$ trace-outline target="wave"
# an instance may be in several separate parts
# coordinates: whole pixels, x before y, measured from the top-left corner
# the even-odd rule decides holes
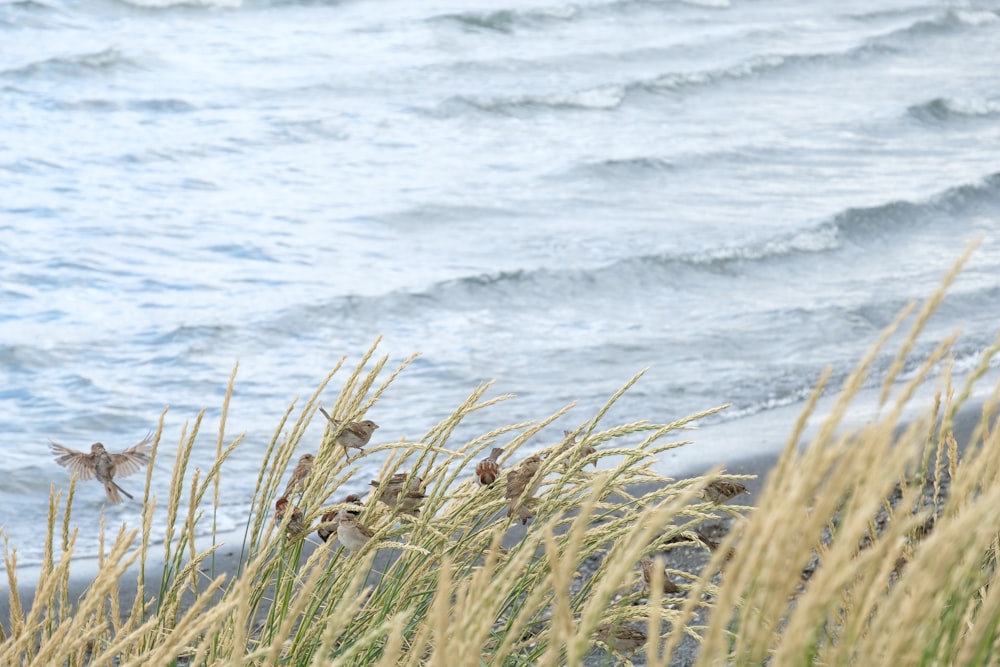
[[[886,46],[870,43],[841,52],[814,54],[765,54],[752,57],[727,67],[689,72],[671,72],[652,78],[635,80],[619,84],[603,84],[568,92],[534,93],[491,97],[461,95],[453,96],[442,102],[436,115],[448,115],[454,111],[470,108],[481,111],[509,115],[522,111],[547,110],[570,110],[605,111],[618,109],[635,93],[661,94],[682,92],[691,89],[766,76],[807,65],[822,63],[835,63],[839,60],[860,60],[896,51]]]
[[[909,107],[906,112],[914,118],[923,122],[938,123],[944,121],[995,117],[1000,115],[1000,102],[988,100],[962,98],[962,99],[939,97],[926,102]]]
[[[12,372],[26,372],[46,369],[63,362],[56,354],[49,350],[38,347],[20,344],[0,344],[0,365]],[[5,297],[10,297],[11,292],[5,292]]]
[[[628,87],[620,85],[604,85],[575,91],[488,97],[458,95],[445,100],[440,109],[446,116],[452,109],[470,108],[481,111],[506,115],[525,110],[559,110],[604,111],[617,109],[623,104],[628,93]]]
[[[769,265],[776,261],[809,257],[838,251],[846,243],[867,247],[876,239],[903,233],[915,233],[918,223],[952,225],[956,217],[980,211],[984,206],[1000,210],[1000,172],[984,178],[982,182],[948,189],[923,202],[892,202],[873,207],[848,209],[811,227],[743,244],[687,253],[657,253],[632,256],[602,267],[587,269],[551,269],[545,268],[512,270],[468,276],[438,283],[423,292],[409,296],[446,302],[462,294],[479,297],[483,291],[497,291],[513,295],[523,290],[537,290],[547,293],[588,293],[603,283],[616,290],[621,276],[649,276],[651,272],[659,272],[664,279],[677,278],[684,274],[727,271],[737,265]]]
[[[395,225],[406,225],[418,223],[422,226],[487,220],[499,221],[525,217],[525,212],[516,208],[509,208],[468,205],[454,205],[424,204],[382,215],[379,219],[383,222]]]
[[[969,28],[1000,20],[994,12],[947,11],[926,19],[926,12],[903,26],[866,39],[856,46],[844,50],[815,53],[771,53],[759,54],[725,67],[687,72],[669,72],[655,77],[615,83],[604,83],[574,90],[490,96],[456,95],[443,101],[432,115],[449,115],[469,109],[505,115],[544,110],[614,111],[622,106],[635,93],[664,94],[779,74],[805,67],[832,66],[866,62],[878,57],[895,54],[927,36]],[[515,25],[535,21],[532,13],[520,13],[507,10],[501,12],[448,15],[448,19],[509,31]]]
[[[125,110],[143,112],[184,113],[193,111],[197,108],[184,100],[168,98],[158,99],[141,99],[122,102],[104,99],[85,99],[69,101],[61,101],[54,104],[57,109],[66,111],[103,112],[113,112]]]
[[[867,241],[876,236],[881,237],[898,230],[912,231],[922,224],[936,224],[944,218],[942,225],[954,226],[956,217],[978,213],[986,209],[994,212],[1000,208],[1000,172],[985,177],[978,183],[950,188],[922,202],[897,201],[874,207],[849,209],[839,214],[829,223],[835,226],[842,237],[858,242]]]
[[[585,177],[593,176],[610,180],[625,179],[630,181],[634,179],[676,171],[678,165],[662,158],[645,156],[641,157],[609,159],[591,162],[572,167],[566,171],[553,175],[557,178],[574,177],[580,176]]]
[[[508,9],[489,11],[467,11],[435,15],[426,20],[432,23],[452,24],[463,30],[471,32],[493,32],[503,34],[511,34],[517,31],[543,28],[581,20],[594,16],[601,18],[631,14],[635,13],[637,6],[655,11],[671,11],[685,7],[694,7],[717,10],[730,7],[730,0],[674,0],[668,3],[661,0],[611,0],[585,5],[574,3],[524,9]]]
[[[36,0],[16,0],[12,1],[0,3],[0,8],[7,10],[13,9],[20,11],[54,11],[57,9],[53,6]]]
[[[848,248],[874,248],[873,252],[882,252],[885,243],[896,243],[900,235],[922,233],[928,227],[949,229],[959,217],[975,214],[987,207],[1000,211],[1000,172],[978,183],[948,189],[922,202],[893,201],[879,206],[849,209],[809,227],[738,245],[724,246],[693,252],[656,252],[631,256],[597,267],[544,267],[516,268],[463,276],[433,283],[420,290],[396,290],[373,295],[341,295],[320,303],[280,312],[275,319],[259,324],[270,330],[302,331],[304,320],[313,323],[338,318],[347,326],[358,321],[380,321],[388,317],[398,322],[431,308],[453,311],[479,311],[486,304],[551,303],[554,293],[562,300],[614,298],[626,284],[631,290],[637,285],[695,285],[715,290],[717,280],[730,284],[734,276],[770,269],[780,262],[812,262]]]
[[[896,29],[874,39],[886,45],[903,42],[907,43],[927,37],[951,33],[973,27],[996,23],[1000,18],[994,11],[981,11],[948,9],[931,18],[921,18],[901,28]]]
[[[546,28],[553,25],[580,20],[591,15],[616,15],[634,12],[636,4],[670,10],[683,5],[711,9],[724,9],[731,6],[730,0],[677,0],[673,2],[663,2],[659,0],[613,0],[609,2],[583,6],[572,4],[522,10],[508,9],[481,12],[469,11],[436,15],[427,20],[432,23],[449,23],[469,31],[482,31],[511,34],[520,29]],[[921,6],[867,11],[845,17],[863,24],[888,19],[914,19],[910,24],[887,35],[904,36],[922,36],[940,33],[956,29],[993,23],[1000,19],[997,13],[989,10],[951,9],[939,12],[936,7]],[[936,14],[928,19],[929,11]]]
[[[19,29],[44,29],[51,26],[51,15],[59,11],[57,7],[35,0],[15,0],[11,2],[0,2],[0,28]]]
[[[115,46],[99,51],[55,57],[0,71],[0,77],[11,78],[28,78],[40,76],[83,77],[104,75],[123,70],[140,68],[138,63],[127,57]]]
[[[576,6],[566,6],[522,11],[512,10],[500,10],[488,12],[478,12],[472,11],[434,16],[428,20],[433,23],[452,23],[464,30],[473,31],[488,31],[509,34],[520,28],[544,27],[551,24],[574,20],[582,14],[581,9]]]
[[[231,325],[181,325],[165,333],[158,330],[151,329],[137,336],[154,347],[175,344],[191,345],[200,344],[211,344],[229,337],[237,333],[237,328]]]
[[[639,90],[656,93],[679,91],[688,88],[761,77],[796,69],[806,66],[823,65],[837,65],[866,60],[876,56],[888,55],[897,52],[896,48],[876,40],[871,40],[846,50],[817,53],[791,54],[760,54],[724,68],[683,73],[668,73],[650,80],[636,82],[629,85],[630,90]]]
[[[178,9],[240,9],[243,5],[243,0],[116,0],[124,5],[140,9],[155,10]]]
[[[57,163],[39,158],[23,158],[23,159],[8,163],[0,163],[0,170],[23,174],[37,174],[65,170],[65,167]]]

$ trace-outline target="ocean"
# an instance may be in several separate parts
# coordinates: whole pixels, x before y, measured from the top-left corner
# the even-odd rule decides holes
[[[193,466],[210,467],[227,381],[239,362],[226,439],[246,432],[246,441],[224,468],[220,530],[242,526],[263,453],[289,403],[307,398],[344,354],[352,366],[379,336],[390,367],[421,353],[366,416],[381,424],[375,442],[418,438],[485,381],[495,381],[488,394],[517,396],[471,417],[453,436],[461,443],[499,426],[548,416],[574,400],[577,407],[526,445],[525,452],[551,444],[593,415],[634,373],[649,369],[604,419],[608,426],[643,419],[666,422],[724,404],[733,406],[688,435],[696,443],[661,462],[668,475],[780,446],[825,366],[837,387],[907,302],[928,297],[971,241],[981,243],[913,352],[911,368],[957,327],[955,372],[968,372],[996,338],[1000,298],[1000,2],[533,0],[480,3],[347,0],[0,0],[0,454],[0,523],[23,563],[39,562],[49,489],[66,490],[70,478],[48,451],[49,440],[86,451],[98,439],[115,451],[140,441],[168,407],[153,485],[163,507],[174,447],[202,408],[208,408]],[[96,554],[103,490],[91,481],[78,487],[74,514],[80,555]],[[138,525],[139,504],[107,508],[109,525]],[[371,457],[356,478],[363,487],[383,462]],[[341,371],[323,396],[329,408],[348,373]],[[324,427],[315,419],[303,443],[318,443]],[[141,476],[121,481],[137,493]]]

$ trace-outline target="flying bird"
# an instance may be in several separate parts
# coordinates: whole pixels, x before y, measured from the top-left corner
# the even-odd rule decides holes
[[[50,442],[50,447],[58,464],[77,474],[83,480],[96,479],[104,484],[108,503],[117,504],[122,502],[121,494],[132,500],[134,497],[113,481],[115,477],[125,477],[137,472],[151,460],[153,435],[149,434],[144,440],[120,453],[109,454],[101,442],[94,443],[89,454],[67,448],[55,442]]]

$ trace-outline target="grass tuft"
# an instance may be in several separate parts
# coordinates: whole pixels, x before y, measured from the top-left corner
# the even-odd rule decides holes
[[[163,534],[154,533],[151,475],[163,443],[166,410],[159,419],[139,525],[106,535],[100,519],[101,554],[96,574],[79,596],[70,595],[76,532],[70,530],[75,478],[64,495],[52,488],[40,578],[29,605],[19,596],[16,549],[4,538],[10,616],[0,626],[0,664],[131,665],[533,665],[632,664],[669,665],[694,646],[697,664],[845,665],[878,659],[881,664],[983,664],[997,661],[1000,591],[992,585],[1000,544],[995,508],[1000,504],[1000,433],[993,425],[1000,387],[994,388],[969,442],[957,442],[955,419],[1000,349],[999,338],[959,392],[952,385],[950,358],[957,336],[945,339],[901,382],[910,353],[962,264],[921,308],[881,382],[878,418],[857,429],[844,422],[889,342],[918,307],[906,308],[849,375],[828,414],[814,412],[831,376],[825,370],[752,508],[737,503],[748,477],[717,470],[677,481],[657,472],[662,453],[685,445],[698,422],[726,405],[662,423],[605,424],[608,412],[644,374],[629,379],[596,414],[560,436],[551,436],[552,424],[574,410],[573,404],[529,422],[500,426],[464,442],[455,436],[463,419],[511,397],[489,397],[490,383],[479,386],[449,415],[415,440],[377,437],[351,459],[335,441],[341,427],[328,423],[319,442],[305,436],[323,401],[341,421],[360,421],[416,356],[389,370],[376,341],[350,370],[343,358],[305,401],[293,400],[263,454],[236,567],[225,567],[216,529],[228,458],[241,455],[242,437],[225,434],[238,366],[230,378],[210,469],[189,469],[205,412],[183,426],[175,450]],[[337,513],[350,510],[374,535],[358,551],[346,551],[336,539]],[[379,461],[379,474],[361,508],[343,501],[343,488],[359,474],[361,461]],[[275,508],[283,482],[303,452],[316,455],[307,481]],[[502,447],[500,478],[485,487],[471,472],[493,447]],[[939,368],[942,386],[928,406],[916,406],[918,391]],[[411,504],[378,501],[393,485]],[[127,599],[120,583],[137,576],[135,600]],[[323,400],[330,384],[344,374],[338,395]],[[819,421],[815,436],[803,442],[809,420]],[[693,551],[701,555],[696,568],[679,555]],[[712,525],[730,528],[718,538],[706,532]],[[320,526],[333,530],[327,543],[316,535]],[[212,536],[195,538],[207,522]]]

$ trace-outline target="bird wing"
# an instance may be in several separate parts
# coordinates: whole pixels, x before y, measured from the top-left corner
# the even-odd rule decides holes
[[[55,442],[50,442],[50,448],[57,457],[56,462],[62,466],[77,474],[81,480],[87,480],[91,479],[95,476],[96,471],[90,454],[74,450],[69,449]]]
[[[144,440],[120,453],[110,455],[113,467],[113,476],[120,477],[125,477],[136,473],[149,463],[152,451],[152,446],[151,442],[154,437],[150,433]]]

